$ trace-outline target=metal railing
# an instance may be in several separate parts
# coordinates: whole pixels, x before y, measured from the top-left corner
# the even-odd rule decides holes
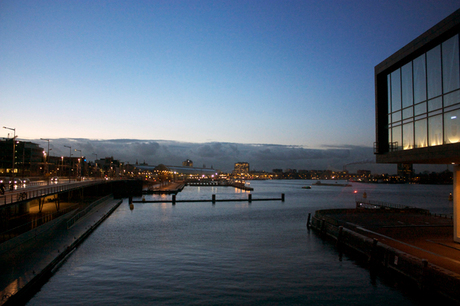
[[[108,182],[104,180],[96,181],[80,182],[68,184],[63,184],[30,190],[12,192],[6,195],[0,196],[0,206],[3,205],[10,204],[26,200],[45,196],[61,192],[74,190],[82,187],[94,185],[99,184],[104,184]]]

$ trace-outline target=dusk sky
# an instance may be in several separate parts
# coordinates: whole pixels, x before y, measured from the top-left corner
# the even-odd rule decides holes
[[[1,0],[0,7],[0,126],[14,127],[21,140],[83,138],[91,141],[121,139],[171,141],[197,144],[216,143],[231,143],[249,145],[278,145],[308,150],[322,150],[351,147],[372,148],[375,137],[374,67],[385,59],[460,7],[460,1],[368,1],[272,1],[268,0],[222,1],[5,1]],[[65,154],[65,148],[60,144],[53,149],[56,154]],[[12,131],[2,128],[0,137],[12,136]]]

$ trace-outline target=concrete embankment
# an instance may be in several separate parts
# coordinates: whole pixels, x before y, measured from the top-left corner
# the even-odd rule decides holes
[[[340,248],[347,249],[364,257],[372,267],[381,268],[383,272],[395,274],[409,280],[425,292],[434,292],[444,296],[456,303],[460,303],[460,263],[458,259],[460,255],[460,246],[453,241],[452,235],[453,231],[451,219],[438,217],[407,210],[388,210],[338,209],[317,211],[307,226],[312,228],[320,235],[334,240]]]
[[[63,216],[49,225],[41,231],[22,238],[18,237],[16,243],[12,242],[4,246],[0,258],[1,265],[0,272],[2,276],[0,280],[1,292],[0,305],[24,305],[52,275],[72,252],[121,204],[123,200],[116,200],[111,197],[107,197],[91,205],[91,209],[87,210],[84,215],[73,212]]]

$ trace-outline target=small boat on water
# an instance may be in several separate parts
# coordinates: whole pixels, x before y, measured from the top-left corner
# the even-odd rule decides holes
[[[303,186],[302,189],[311,189],[311,186]]]
[[[349,185],[347,180],[347,183],[340,183],[336,181],[334,182],[336,183],[322,183],[321,181],[317,181],[317,182],[313,184],[315,185],[326,186],[336,186],[345,187],[349,187],[353,186],[350,184]]]

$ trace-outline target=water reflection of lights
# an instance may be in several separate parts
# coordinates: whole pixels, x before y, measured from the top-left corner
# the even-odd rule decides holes
[[[23,283],[23,279],[20,277],[12,282],[4,289],[2,293],[3,297],[7,296],[8,297],[15,295],[24,284]]]

